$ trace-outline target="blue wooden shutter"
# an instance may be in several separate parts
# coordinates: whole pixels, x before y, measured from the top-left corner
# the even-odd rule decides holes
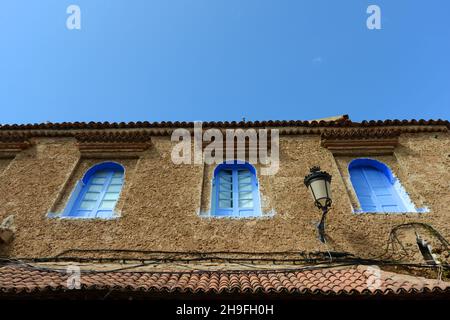
[[[80,193],[78,199],[73,208],[69,216],[90,218],[99,217],[111,217],[115,206],[120,194],[123,183],[123,172],[116,170],[99,170],[92,175]]]
[[[362,210],[366,212],[401,212],[405,211],[404,204],[386,175],[381,171],[374,167],[368,166],[358,166],[350,169],[350,173],[352,184],[359,200]]]
[[[241,216],[251,216],[255,214],[255,208],[254,193],[256,188],[255,181],[256,180],[253,174],[250,170],[246,169],[236,170],[237,190],[237,209],[236,215]]]
[[[364,174],[362,167],[359,167],[350,169],[350,173],[352,184],[358,198],[362,210],[368,212],[377,212],[377,201]]]
[[[113,171],[114,172],[109,172],[108,177],[109,178],[106,185],[100,202],[97,210],[96,217],[110,217],[112,214],[118,200],[123,183],[123,172]]]
[[[233,184],[233,170],[220,170],[216,177],[216,194],[217,204],[216,215],[223,216],[228,216],[233,214],[234,199]]]
[[[237,164],[231,165],[225,164],[223,168],[219,168],[213,180],[213,190],[214,194],[213,205],[214,205],[213,214],[217,216],[226,216],[245,217],[259,215],[260,213],[259,202],[259,194],[256,176],[254,172],[249,169],[249,165],[243,165]]]

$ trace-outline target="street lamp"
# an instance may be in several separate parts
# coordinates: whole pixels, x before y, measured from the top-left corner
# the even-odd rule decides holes
[[[306,186],[310,191],[313,197],[315,206],[322,210],[322,217],[320,223],[318,224],[319,240],[323,243],[325,243],[325,233],[324,228],[326,215],[332,202],[331,195],[331,175],[324,171],[321,171],[319,166],[315,166],[310,169],[310,173],[305,177],[304,182]]]

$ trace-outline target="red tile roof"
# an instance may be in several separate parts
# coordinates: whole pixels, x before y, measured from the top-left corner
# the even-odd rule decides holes
[[[80,144],[99,143],[147,143],[152,136],[170,136],[175,128],[194,128],[194,122],[145,122],[123,122],[119,123],[101,122],[73,122],[53,123],[0,125],[0,149],[24,149],[30,146],[29,138],[36,137],[72,137],[77,139]],[[398,136],[402,133],[435,132],[447,132],[450,128],[450,122],[443,120],[392,120],[352,122],[348,117],[344,116],[333,120],[295,121],[276,121],[206,122],[202,123],[203,128],[281,128],[280,134],[284,135],[291,134],[321,134],[324,139],[386,138]]]
[[[81,271],[81,290],[113,290],[146,293],[156,292],[163,293],[272,293],[340,295],[361,294],[391,294],[450,293],[450,282],[446,282],[384,271],[365,266],[353,266],[347,267],[305,270],[237,271],[162,272],[89,272]],[[0,293],[27,294],[45,292],[69,291],[67,282],[69,275],[65,272],[13,264],[0,266]]]
[[[356,122],[351,121],[347,115],[331,120],[326,120],[322,119],[309,121],[299,120],[279,120],[257,121],[206,121],[201,123],[204,128],[209,127],[223,128],[226,127],[232,128],[249,127],[372,127],[395,126],[450,126],[449,120],[435,119],[426,120],[422,119],[401,120],[397,119],[391,120],[375,120]],[[135,129],[140,128],[194,128],[194,122],[178,121],[164,121],[160,122],[139,121],[135,122],[69,122],[53,123],[49,122],[45,123],[25,124],[0,124],[0,131],[7,130],[66,130],[89,129],[127,129],[131,128]]]

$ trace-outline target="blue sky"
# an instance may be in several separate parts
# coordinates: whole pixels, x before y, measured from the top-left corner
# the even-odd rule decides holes
[[[20,123],[78,121],[242,120],[297,119],[305,120],[348,113],[353,120],[400,118],[450,119],[450,0],[344,0],[145,0],[41,0],[37,1],[3,0],[0,7],[0,123]],[[368,4],[377,4],[381,7],[382,30],[368,30],[366,26]],[[66,9],[71,3],[81,7],[81,30],[67,30],[66,25]]]

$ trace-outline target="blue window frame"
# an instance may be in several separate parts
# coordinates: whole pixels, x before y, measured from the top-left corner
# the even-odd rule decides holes
[[[110,218],[114,216],[114,209],[119,198],[123,184],[124,172],[123,166],[117,163],[111,162],[103,162],[89,169],[85,174],[82,180],[79,181],[62,215],[77,218]]]
[[[384,164],[378,161],[370,159],[355,159],[349,165],[349,171],[352,184],[359,201],[361,208],[363,212],[409,212],[406,203],[410,202],[409,197],[406,200],[401,198],[408,195],[400,195],[395,186],[397,180],[393,175],[390,169]]]
[[[224,163],[217,166],[214,172],[212,195],[212,216],[249,217],[261,215],[259,190],[255,167],[247,163],[239,163],[235,160],[233,164]]]

